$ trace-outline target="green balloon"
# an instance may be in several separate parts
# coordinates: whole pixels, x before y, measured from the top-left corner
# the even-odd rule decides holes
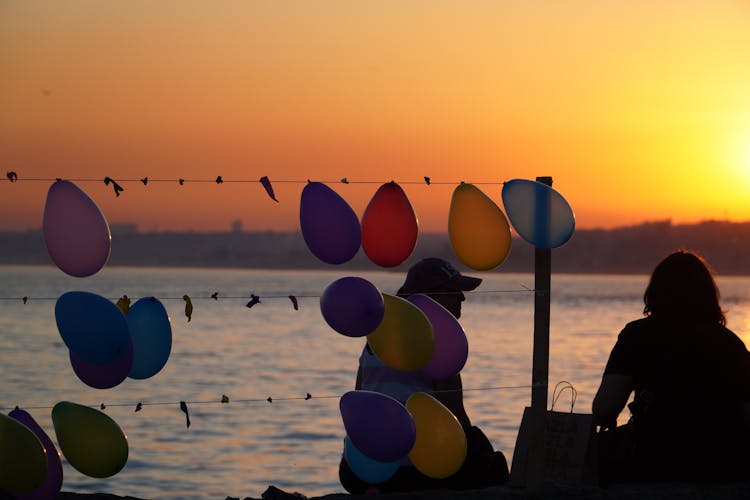
[[[385,364],[391,368],[402,371],[413,371],[422,368],[431,358],[435,347],[434,331],[430,321],[420,309],[410,302],[399,297],[383,293],[384,303],[384,315],[383,319],[377,328],[367,336],[367,341],[376,356]]]
[[[58,443],[63,454],[70,464],[81,473],[94,478],[104,478],[112,476],[119,472],[126,464],[128,457],[128,447],[127,438],[115,421],[101,411],[85,406],[70,402],[63,401],[56,404],[52,410],[52,418]]]
[[[44,480],[47,470],[47,461],[45,449],[38,437],[27,427],[13,418],[0,413],[0,489],[13,493],[20,493],[32,491],[39,487]]]

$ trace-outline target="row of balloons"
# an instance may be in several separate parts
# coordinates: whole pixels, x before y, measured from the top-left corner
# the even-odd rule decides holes
[[[500,265],[508,256],[511,245],[510,222],[522,238],[540,248],[555,248],[567,242],[574,232],[575,218],[571,207],[559,193],[541,182],[517,179],[503,183],[502,200],[508,215],[508,219],[494,201],[473,184],[461,183],[454,190],[449,211],[448,234],[453,251],[464,264],[476,270],[490,270]],[[312,253],[324,263],[341,264],[353,259],[360,247],[372,262],[383,267],[394,267],[404,262],[412,252],[416,244],[418,233],[417,217],[407,196],[400,186],[394,181],[381,185],[367,206],[360,222],[350,205],[330,187],[321,182],[309,182],[302,191],[300,207],[300,225],[305,242]]]
[[[540,182],[520,179],[504,182],[501,195],[507,218],[494,201],[473,184],[461,183],[454,189],[449,212],[448,233],[451,245],[458,258],[466,265],[475,270],[490,270],[500,265],[508,256],[511,245],[510,223],[522,238],[539,248],[554,248],[566,243],[574,232],[575,218],[570,205],[557,191]],[[365,209],[361,222],[349,204],[329,186],[320,182],[309,182],[302,190],[300,204],[300,227],[305,242],[312,253],[325,264],[341,264],[350,261],[361,247],[371,262],[383,267],[393,267],[405,262],[415,247],[418,235],[418,222],[416,214],[405,192],[396,182],[391,181],[380,186]],[[111,253],[111,235],[106,218],[97,205],[84,191],[71,181],[58,180],[48,189],[43,218],[43,232],[45,244],[52,261],[65,273],[78,277],[92,276],[105,265]]]

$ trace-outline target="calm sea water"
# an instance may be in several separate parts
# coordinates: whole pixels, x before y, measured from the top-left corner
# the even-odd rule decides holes
[[[336,476],[344,432],[338,409],[338,397],[353,388],[358,356],[364,340],[341,336],[326,326],[319,309],[318,298],[328,283],[347,274],[368,278],[383,292],[394,293],[403,275],[385,272],[230,270],[107,268],[91,278],[74,279],[51,267],[6,267],[0,267],[0,407],[5,414],[17,405],[29,411],[56,443],[49,410],[58,401],[65,400],[98,407],[102,403],[127,435],[130,448],[129,462],[119,474],[103,480],[86,477],[64,462],[64,491],[103,492],[147,498],[198,499],[258,496],[270,485],[312,496],[342,491]],[[469,339],[469,359],[462,373],[468,414],[510,461],[523,408],[530,403],[533,315],[532,274],[476,273],[485,279],[478,292],[467,294],[462,323]],[[78,380],[69,364],[68,353],[55,327],[54,306],[57,296],[69,290],[87,290],[114,299],[126,294],[133,299],[151,295],[161,299],[170,314],[173,332],[172,357],[162,371],[148,380],[130,380],[108,390],[91,389]],[[610,349],[624,323],[639,317],[647,276],[588,276],[552,275],[550,382],[569,380],[579,391],[575,410],[587,413]],[[750,277],[718,277],[730,328],[750,343]],[[184,314],[183,293],[192,296],[195,310],[189,323]],[[178,401],[187,401],[192,425],[188,429]],[[261,296],[261,303],[251,309],[244,307],[251,293]],[[289,295],[297,296],[300,310],[293,310]],[[230,398],[230,404],[219,403],[223,394]],[[137,402],[143,402],[143,410],[134,412]],[[219,301],[209,298],[218,291]]]

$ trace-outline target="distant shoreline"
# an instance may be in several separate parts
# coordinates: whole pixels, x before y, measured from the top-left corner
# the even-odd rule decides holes
[[[709,261],[718,275],[750,275],[750,222],[707,221],[695,224],[674,225],[668,220],[614,229],[578,229],[566,244],[552,251],[553,272],[568,274],[648,274],[662,257],[678,248],[688,248],[698,251]],[[231,268],[250,269],[335,269],[317,260],[307,248],[300,232],[138,232],[134,225],[112,225],[112,251],[108,264],[114,266]],[[45,246],[42,230],[0,232],[0,264],[52,265]],[[421,233],[416,248],[407,262],[391,270],[401,271],[416,259],[428,256],[442,257],[461,265],[451,248],[448,236],[444,233]],[[496,271],[503,272],[534,272],[534,247],[515,237],[509,257]],[[384,270],[370,262],[362,250],[342,268],[364,270]]]

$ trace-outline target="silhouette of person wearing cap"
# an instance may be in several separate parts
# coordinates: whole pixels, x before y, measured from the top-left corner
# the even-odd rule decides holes
[[[431,394],[450,410],[459,420],[467,438],[467,456],[463,466],[456,474],[444,479],[434,479],[420,473],[406,458],[394,475],[383,483],[372,485],[359,479],[342,456],[339,471],[340,482],[349,493],[360,494],[373,490],[380,492],[411,491],[429,489],[470,489],[481,488],[506,483],[509,476],[507,462],[502,452],[493,450],[491,443],[478,427],[472,426],[463,404],[462,383],[460,373],[446,379],[433,379],[419,372],[405,372],[392,369],[380,361],[366,344],[360,357],[356,380],[355,389],[371,390],[387,394],[404,403],[412,393],[419,391]],[[461,315],[461,307],[465,297],[463,292],[473,290],[479,286],[482,279],[463,275],[448,262],[439,258],[426,258],[413,265],[407,273],[404,284],[397,290],[397,295],[405,298],[416,293],[425,294],[442,305],[458,319]]]

